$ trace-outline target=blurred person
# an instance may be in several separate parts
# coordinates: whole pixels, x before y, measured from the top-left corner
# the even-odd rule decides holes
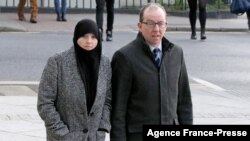
[[[142,141],[142,129],[144,124],[169,125],[176,125],[193,124],[193,115],[191,94],[187,72],[182,49],[169,41],[164,36],[167,26],[167,14],[164,8],[160,4],[154,3],[149,3],[141,9],[139,16],[139,21],[137,24],[139,32],[136,38],[122,48],[115,52],[111,62],[112,70],[112,103],[111,126],[112,126],[110,136],[111,141]]]
[[[205,34],[207,12],[206,11],[206,6],[207,0],[188,0],[189,8],[190,9],[189,13],[189,17],[191,28],[191,39],[195,40],[196,38],[197,40],[196,31],[196,24],[197,14],[196,16],[197,10],[197,1],[199,1],[199,13],[200,29],[200,38],[201,40],[205,40],[207,38]]]
[[[107,22],[106,37],[106,41],[112,41],[113,39],[113,34],[112,36],[113,32],[112,34],[114,19],[114,0],[96,0],[96,21],[99,28],[99,30],[101,34],[101,38],[103,41],[103,19],[104,7],[106,3],[107,17]]]
[[[30,0],[30,15],[31,13],[30,22],[33,23],[37,23],[38,8],[37,4],[37,0]],[[25,21],[26,19],[24,15],[24,9],[26,2],[26,0],[19,0],[18,9],[18,19],[21,21]]]
[[[55,11],[57,15],[57,16],[56,20],[59,21],[66,21],[64,22],[68,21],[66,19],[66,7],[67,3],[66,0],[54,0],[55,10]]]
[[[250,10],[246,12],[248,21],[248,28],[250,31]]]
[[[100,41],[100,37],[97,25],[94,21],[87,19],[83,19],[77,23],[74,33],[73,42],[73,46],[68,49],[49,58],[43,72],[39,86],[38,99],[37,106],[38,112],[45,124],[47,137],[47,141],[104,141],[106,133],[110,131],[111,89],[111,68],[109,59],[102,55],[102,42]]]

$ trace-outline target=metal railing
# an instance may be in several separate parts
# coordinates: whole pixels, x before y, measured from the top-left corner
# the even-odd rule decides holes
[[[115,0],[115,6],[114,4],[115,9],[136,9],[140,8],[144,5],[149,2],[157,2],[162,4],[166,9],[173,10],[179,10],[184,11],[188,9],[188,5],[187,0]],[[84,9],[95,9],[96,7],[95,0],[67,0],[67,8]],[[231,2],[231,0],[208,0],[208,4],[210,9],[217,8],[215,9],[220,9],[227,8],[228,6]],[[9,7],[17,7],[19,0],[0,0],[0,7],[8,8]],[[54,0],[38,0],[38,4],[39,8],[54,8]],[[29,0],[27,0],[27,2],[26,6],[28,7],[30,4]]]

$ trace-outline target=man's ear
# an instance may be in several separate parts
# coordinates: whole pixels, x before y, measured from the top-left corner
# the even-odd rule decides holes
[[[137,24],[138,29],[140,30],[142,26],[142,24],[143,23],[139,22]]]

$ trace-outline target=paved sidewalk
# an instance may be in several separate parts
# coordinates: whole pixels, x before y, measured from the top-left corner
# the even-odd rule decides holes
[[[37,93],[28,86],[20,85],[16,85],[9,88],[2,89],[4,85],[0,85],[0,92],[6,96],[0,96],[0,105],[1,109],[0,118],[0,141],[46,141],[46,136],[44,124],[40,118],[38,114],[36,109],[37,97]],[[237,95],[231,94],[224,90],[211,88],[207,86],[198,83],[191,80],[191,85],[192,97],[194,109],[194,124],[246,124],[250,125],[250,113],[249,109],[250,105],[250,97],[249,95],[238,97]],[[20,90],[19,96],[13,96],[12,89]],[[109,137],[107,137],[106,141],[109,141]]]
[[[36,109],[37,95],[37,83],[32,85],[33,84],[25,85],[20,83],[15,85],[4,83],[6,84],[0,83],[0,105],[1,109],[0,116],[0,141],[45,141],[45,130],[43,121],[39,117]],[[238,95],[236,93],[202,83],[191,77],[190,79],[194,112],[194,124],[246,124],[250,125],[250,95]],[[55,14],[39,14],[38,20],[38,24],[32,24],[27,21],[23,22],[17,20],[17,15],[14,13],[0,13],[0,31],[14,31],[43,32],[73,32],[74,25],[81,19],[86,18],[95,19],[95,14],[67,14],[67,22],[56,22],[55,18]],[[207,19],[207,31],[236,31],[243,32],[248,31],[247,26],[247,19],[244,15],[236,19]],[[116,14],[115,16],[114,31],[133,31],[137,30],[136,23],[138,20],[138,15],[122,14]],[[168,30],[175,31],[188,31],[190,27],[188,19],[183,17],[178,17],[168,16],[169,26]],[[28,19],[29,14],[26,14],[26,18]]]
[[[84,18],[89,18],[95,20],[95,14],[67,14],[67,22],[56,22],[56,15],[52,13],[53,14],[38,14],[38,24],[32,24],[28,21],[18,21],[17,14],[15,13],[0,13],[0,31],[18,31],[41,32],[45,31],[49,32],[68,31],[72,32],[74,28],[76,23],[80,20]],[[207,31],[224,31],[229,32],[239,31],[241,32],[248,31],[246,14],[237,18],[233,19],[207,19],[207,23],[206,28]],[[114,31],[124,31],[137,30],[136,24],[138,21],[138,15],[134,14],[115,14]],[[169,23],[168,28],[169,31],[190,31],[189,19],[186,17],[168,16]],[[30,14],[25,13],[26,19],[29,19]],[[197,19],[197,28],[199,28],[199,22]],[[106,26],[106,20],[104,20],[104,26]]]

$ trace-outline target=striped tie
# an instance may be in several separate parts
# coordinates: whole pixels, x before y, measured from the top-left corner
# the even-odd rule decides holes
[[[160,53],[161,52],[159,48],[155,48],[154,50],[153,48],[154,60],[157,67],[160,67],[161,60]]]

